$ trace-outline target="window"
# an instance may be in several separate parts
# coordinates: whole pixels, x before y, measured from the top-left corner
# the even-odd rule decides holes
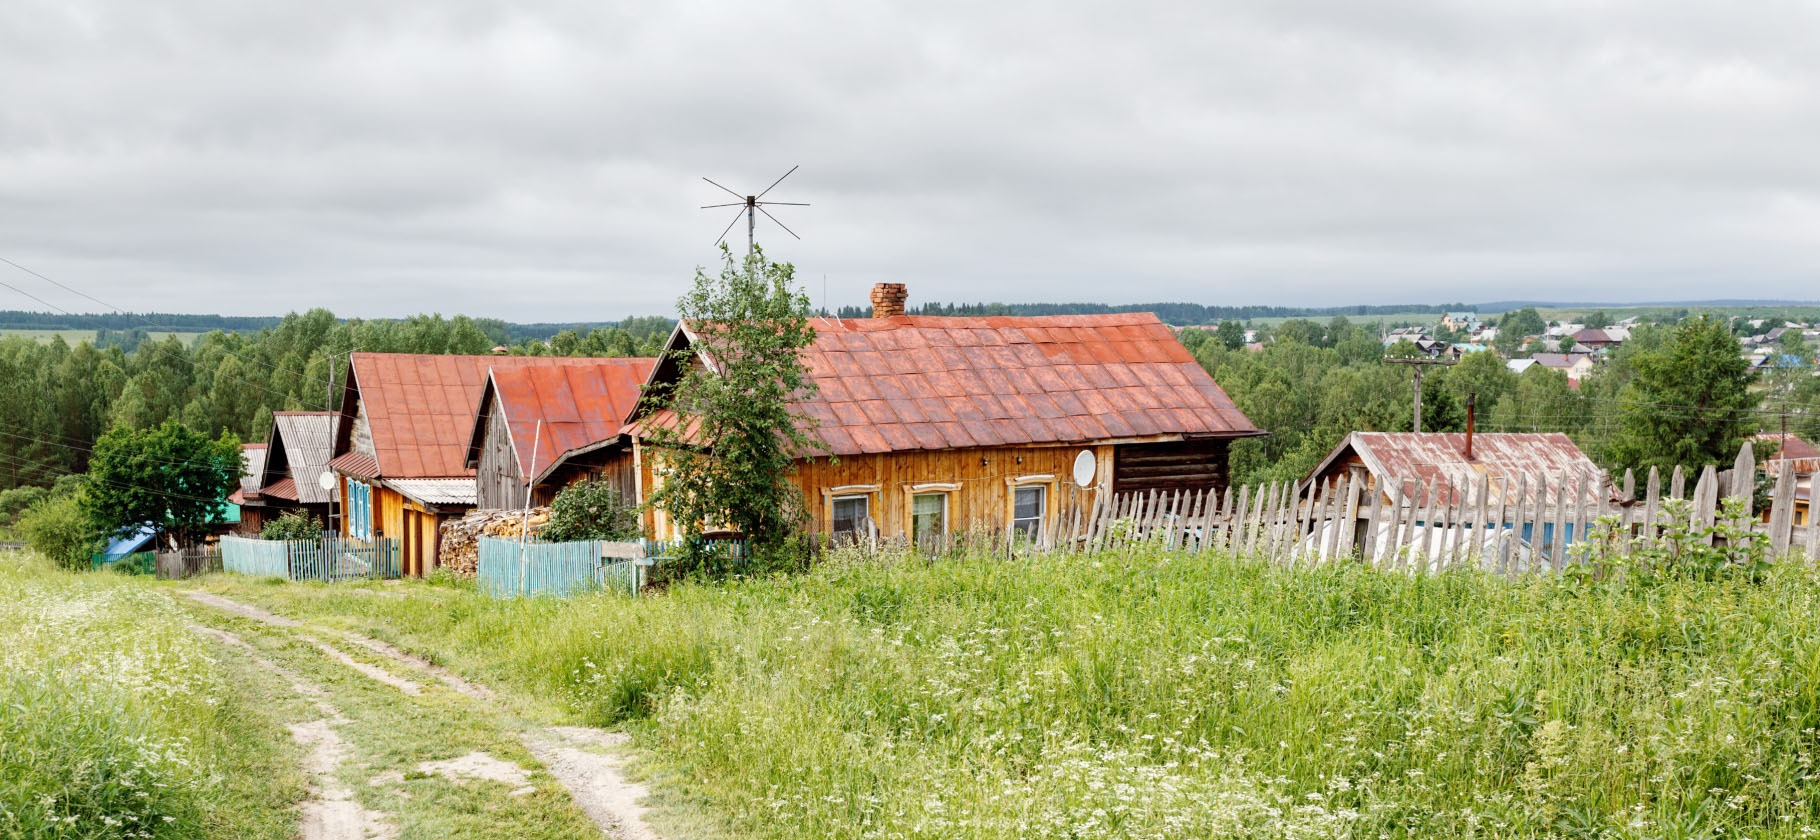
[[[354,539],[371,540],[373,536],[372,494],[370,485],[350,480],[347,482],[348,492],[347,515],[349,536]]]
[[[833,537],[857,540],[870,537],[869,495],[851,495],[849,496],[837,496],[832,499],[832,518],[831,529]]]
[[[911,523],[912,538],[918,547],[925,550],[934,550],[940,547],[946,534],[948,493],[925,493],[912,496]]]
[[[1040,536],[1044,517],[1046,497],[1046,485],[1015,485],[1013,492],[1012,528],[1014,532],[1022,534],[1033,539]]]

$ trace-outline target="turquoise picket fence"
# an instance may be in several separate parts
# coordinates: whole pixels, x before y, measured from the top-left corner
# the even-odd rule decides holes
[[[547,595],[559,597],[601,589],[636,595],[661,563],[680,549],[681,542],[638,540],[646,556],[641,560],[603,559],[600,541],[546,542],[534,536],[526,540],[481,536],[477,572],[481,591],[495,597],[509,597]],[[716,541],[716,549],[743,561],[746,547],[739,541]]]
[[[97,571],[104,569],[130,574],[153,574],[156,554],[148,551],[112,554],[100,553],[91,556],[91,568]]]
[[[312,540],[276,541],[227,536],[220,541],[223,571],[259,576],[278,577],[293,581],[332,582],[371,579],[396,579],[402,574],[398,541],[394,539],[352,540],[340,535],[326,534],[321,538]]]

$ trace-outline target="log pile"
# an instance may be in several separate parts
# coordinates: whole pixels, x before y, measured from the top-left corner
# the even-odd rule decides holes
[[[523,510],[475,510],[460,518],[445,522],[441,527],[442,538],[438,564],[460,577],[472,579],[477,575],[479,537],[483,535],[495,537],[519,537],[527,524],[530,534],[537,535],[548,522],[550,513],[548,507],[532,508],[528,517]]]

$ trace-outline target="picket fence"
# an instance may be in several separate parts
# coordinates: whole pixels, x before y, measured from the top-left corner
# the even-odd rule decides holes
[[[481,536],[478,547],[477,576],[482,593],[501,598],[543,595],[562,597],[588,591],[605,590],[637,595],[648,583],[658,564],[682,549],[679,541],[636,540],[628,542],[589,541],[547,542],[535,536],[525,539]],[[714,542],[715,548],[737,561],[746,557],[744,542],[729,540]]]
[[[1660,540],[1674,510],[1686,511],[1687,524],[1698,533],[1717,526],[1723,497],[1742,500],[1744,514],[1733,526],[1768,534],[1774,556],[1803,555],[1810,564],[1820,560],[1820,516],[1796,526],[1795,475],[1786,469],[1777,478],[1768,515],[1760,520],[1751,507],[1757,468],[1748,442],[1729,471],[1705,466],[1689,491],[1688,472],[1677,466],[1666,480],[1652,467],[1640,496],[1630,471],[1615,488],[1601,476],[1565,474],[1504,477],[1475,476],[1466,481],[1405,482],[1392,493],[1372,491],[1363,481],[1285,482],[1217,491],[1109,495],[1030,544],[1096,550],[1151,543],[1182,551],[1223,551],[1261,556],[1278,563],[1315,564],[1350,559],[1386,568],[1432,571],[1468,564],[1503,574],[1560,570],[1575,559],[1569,546],[1586,538],[1601,518],[1614,518],[1619,551]]]
[[[278,577],[293,581],[333,582],[372,579],[395,579],[400,577],[399,541],[395,539],[353,540],[338,534],[326,533],[317,539],[282,541],[223,536],[220,543],[221,564],[224,571],[257,576]]]

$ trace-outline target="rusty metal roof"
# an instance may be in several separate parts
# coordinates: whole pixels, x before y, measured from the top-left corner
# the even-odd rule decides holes
[[[1225,438],[1265,434],[1248,420],[1162,322],[1149,312],[1089,316],[985,317],[896,316],[876,319],[812,319],[816,338],[803,356],[817,394],[797,407],[813,423],[810,432],[834,455],[1046,443],[1068,443],[1175,436]]]
[[[508,370],[527,367],[591,366],[601,360],[582,357],[475,355],[392,354],[358,352],[352,354],[349,392],[357,395],[366,412],[375,455],[376,474],[386,478],[426,478],[472,476],[464,463],[478,403],[490,370]],[[346,452],[352,405],[344,400],[342,428],[338,433],[337,447]]]
[[[1594,489],[1587,494],[1603,493],[1609,478],[1563,433],[1477,433],[1473,439],[1473,459],[1467,460],[1464,454],[1466,435],[1458,433],[1405,433],[1353,432],[1306,476],[1311,479],[1322,474],[1349,450],[1355,452],[1378,484],[1392,499],[1400,499],[1417,480],[1430,492],[1440,491],[1439,501],[1451,503],[1469,491],[1476,496],[1480,476],[1490,477],[1488,497],[1493,505],[1514,499],[1520,477],[1528,476],[1531,487],[1528,497],[1533,500],[1538,479],[1546,475],[1551,486],[1564,474],[1583,479]],[[1426,494],[1419,502],[1427,503]]]
[[[292,478],[286,477],[267,486],[261,490],[261,496],[290,501],[299,501],[297,486]]]
[[[273,413],[273,424],[264,472],[268,481],[292,480],[294,488],[288,498],[307,504],[329,503],[335,498],[335,491],[322,489],[318,476],[327,471],[332,449],[335,412],[280,411]],[[267,491],[261,491],[263,495],[274,495]]]
[[[1775,451],[1763,457],[1762,467],[1766,475],[1777,477],[1783,469],[1792,469],[1798,476],[1820,472],[1820,449],[1793,434],[1772,433],[1754,435],[1753,440],[1770,442],[1776,445]]]
[[[572,453],[586,450],[617,437],[625,419],[637,404],[643,384],[657,360],[653,358],[589,358],[591,364],[550,367],[523,367],[493,370],[481,398],[468,444],[468,464],[476,463],[485,430],[481,419],[488,410],[500,410],[505,416],[511,443],[522,475],[542,475]]]
[[[333,458],[328,465],[332,470],[359,478],[370,479],[378,476],[378,465],[375,459],[362,453],[348,452]]]

